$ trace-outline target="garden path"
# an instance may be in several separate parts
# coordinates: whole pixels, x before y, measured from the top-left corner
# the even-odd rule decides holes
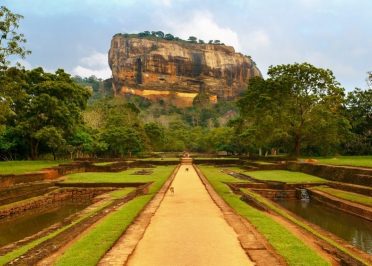
[[[191,265],[195,266],[200,265],[253,265],[242,248],[238,240],[237,235],[233,229],[226,221],[221,211],[214,202],[208,193],[193,167],[190,165],[181,165],[181,166],[171,186],[174,187],[174,194],[168,191],[160,206],[153,217],[143,237],[138,244],[134,252],[130,257],[127,265],[133,265],[137,266],[148,265],[179,265]],[[188,172],[185,168],[189,168]]]

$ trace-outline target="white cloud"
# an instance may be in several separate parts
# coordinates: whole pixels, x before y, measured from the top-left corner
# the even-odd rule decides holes
[[[256,31],[248,32],[247,33],[246,39],[245,43],[244,48],[248,49],[248,51],[260,50],[264,48],[268,48],[269,47],[271,42],[269,34],[266,31],[262,30],[254,30]]]
[[[202,12],[200,11],[195,11],[191,17],[187,17],[185,20],[179,21],[175,18],[168,17],[170,20],[165,22],[166,26],[168,27],[170,32],[172,32],[176,35],[184,39],[188,39],[189,36],[194,36],[202,39],[207,42],[210,40],[219,40],[224,43],[228,45],[232,45],[236,50],[240,50],[240,44],[238,34],[234,31],[227,27],[220,26],[215,20],[211,13],[207,11]]]
[[[73,74],[78,75],[84,77],[88,77],[93,75],[99,78],[104,78],[102,79],[110,78],[111,76],[111,70],[108,65],[108,61],[107,54],[97,52],[93,52],[92,54],[86,57],[84,57],[79,60],[80,64],[80,65],[76,66],[72,71]]]
[[[80,62],[85,65],[89,67],[96,68],[102,68],[107,66],[107,63],[108,59],[107,54],[96,52],[95,52],[90,55],[81,59]]]
[[[106,79],[111,77],[111,70],[109,69],[104,69],[96,70],[80,66],[78,66],[74,68],[72,72],[73,74],[78,75],[84,77],[88,77],[93,75],[99,78]]]

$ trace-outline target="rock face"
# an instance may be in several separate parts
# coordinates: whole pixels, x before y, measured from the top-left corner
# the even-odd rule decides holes
[[[111,68],[113,77],[113,87],[116,94],[133,94],[142,96],[151,100],[157,100],[161,99],[172,102],[178,106],[190,106],[197,95],[202,93],[207,95],[212,103],[220,99],[230,99],[235,97],[246,88],[248,80],[255,76],[261,76],[260,71],[249,57],[236,53],[233,47],[222,45],[189,43],[184,41],[169,41],[158,38],[150,38],[128,37],[118,33],[113,37],[109,53],[109,64]]]

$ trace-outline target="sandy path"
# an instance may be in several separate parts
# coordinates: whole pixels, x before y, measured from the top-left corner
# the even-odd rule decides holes
[[[175,266],[190,265],[194,266],[203,265],[240,265],[253,265],[241,247],[236,234],[224,219],[223,214],[213,201],[206,190],[193,168],[188,165],[182,165],[179,170],[174,180],[172,185],[175,189],[174,196],[168,192],[154,216],[142,239],[139,243],[129,260],[127,265],[139,266],[146,265],[160,265],[165,266],[170,265]],[[189,171],[184,170],[188,167]]]

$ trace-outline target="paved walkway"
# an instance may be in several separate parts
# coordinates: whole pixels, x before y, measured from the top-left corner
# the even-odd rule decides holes
[[[127,265],[139,266],[146,265],[178,266],[221,265],[227,265],[231,266],[236,265],[253,265],[241,247],[234,231],[225,220],[222,213],[212,200],[196,173],[192,166],[188,165],[182,165],[179,170],[172,184],[175,190],[174,196],[168,192],[154,216],[143,237],[136,248],[134,252],[130,257]],[[185,171],[187,166],[190,171]]]

